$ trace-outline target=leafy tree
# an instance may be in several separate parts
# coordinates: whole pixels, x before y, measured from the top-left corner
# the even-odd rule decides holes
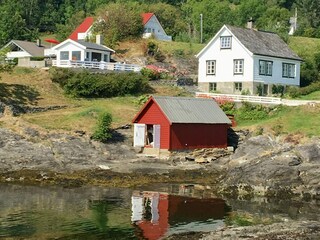
[[[72,18],[69,18],[66,23],[67,24],[58,24],[56,25],[57,33],[57,39],[60,41],[62,41],[68,38],[70,35],[83,20],[85,17],[85,13],[82,11],[78,11],[80,12],[75,13]]]
[[[304,17],[306,18],[311,28],[316,28],[320,26],[320,5],[318,0],[297,0],[297,4]]]
[[[3,0],[0,6],[0,45],[3,45],[12,39],[27,40],[31,40],[36,34],[36,33],[27,28],[25,20],[22,17],[20,13],[18,8],[8,0]]]
[[[135,5],[124,3],[112,3],[107,5],[99,10],[98,17],[99,21],[95,24],[94,29],[94,33],[99,33],[103,35],[105,40],[105,44],[112,46],[123,40],[133,38],[140,37],[143,31],[143,27],[140,13],[139,8]],[[125,12],[125,17],[123,16]]]
[[[181,32],[183,32],[187,30],[187,25],[184,20],[183,17],[183,12],[178,8],[174,6],[164,3],[158,2],[160,3],[149,5],[145,5],[143,8],[145,13],[146,12],[154,12],[164,29],[168,35],[175,36],[179,34]]]

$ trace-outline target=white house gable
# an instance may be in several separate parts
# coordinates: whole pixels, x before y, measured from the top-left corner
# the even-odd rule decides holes
[[[263,84],[263,93],[267,94],[271,93],[271,88],[273,84],[293,85],[299,85],[300,81],[300,68],[301,58],[291,51],[285,43],[274,33],[259,31],[252,29],[245,29],[224,25],[214,37],[200,52],[197,56],[199,62],[198,71],[198,84],[201,91],[217,91],[223,93],[233,93],[238,94],[244,91],[252,94],[256,94],[259,85]]]
[[[252,81],[253,77],[253,66],[252,68],[253,61],[251,55],[252,55],[239,41],[225,26],[214,38],[212,42],[209,43],[207,48],[203,52],[199,54],[199,82],[208,82],[216,83],[223,82],[248,81]]]
[[[153,16],[145,23],[144,28],[144,32],[143,36],[144,38],[148,38],[152,36],[153,34],[157,39],[161,40],[170,41],[172,40],[172,37],[167,35],[165,31],[155,15],[151,15]]]

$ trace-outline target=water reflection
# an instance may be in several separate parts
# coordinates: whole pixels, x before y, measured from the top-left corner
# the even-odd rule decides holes
[[[226,205],[224,200],[217,198],[198,198],[176,195],[171,195],[167,193],[157,192],[134,192],[131,199],[132,203],[132,217],[131,219],[135,226],[140,229],[144,238],[153,240],[175,233],[180,233],[194,231],[211,231],[224,224],[223,220],[229,209]]]
[[[279,216],[286,218],[320,220],[320,202],[314,203],[282,201],[273,201],[269,202],[229,200],[225,201],[214,196],[210,189],[197,185],[157,185],[143,187],[138,190],[96,187],[84,187],[73,189],[68,189],[56,187],[21,186],[0,184],[0,239],[85,239],[160,239],[175,233],[180,233],[192,231],[211,231],[224,224],[226,216],[232,211],[247,212],[251,214],[257,214],[270,218]]]

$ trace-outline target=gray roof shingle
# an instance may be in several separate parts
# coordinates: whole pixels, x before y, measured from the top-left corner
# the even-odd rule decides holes
[[[171,123],[192,123],[215,124],[231,124],[230,120],[213,99],[196,98],[178,97],[174,97],[154,96],[153,98],[160,107]]]
[[[96,50],[105,51],[113,52],[115,51],[105,46],[94,43],[83,41],[77,41],[78,43],[82,45],[88,49]]]
[[[44,49],[46,49],[46,47],[44,46],[36,46],[38,45],[34,42],[25,41],[17,40],[12,40],[7,46],[11,43],[12,43],[18,46],[22,49],[24,50],[34,57],[43,57],[44,55]]]
[[[302,61],[302,59],[288,47],[288,45],[275,33],[263,31],[260,31],[252,29],[243,28],[226,25],[226,26],[244,46],[250,51],[254,54],[259,55],[275,57],[291,59],[298,60]]]

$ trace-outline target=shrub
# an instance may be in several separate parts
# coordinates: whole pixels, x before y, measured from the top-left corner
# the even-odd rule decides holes
[[[282,85],[272,85],[272,94],[278,94],[276,95],[280,94],[278,95],[283,96],[285,89],[286,88]]]
[[[157,71],[146,68],[142,68],[141,73],[141,74],[147,78],[149,79],[147,80],[157,80],[161,78],[161,74],[158,72]]]
[[[257,92],[258,96],[262,96],[263,94],[263,86],[264,85],[261,84],[257,85]]]
[[[259,120],[266,119],[268,116],[269,111],[270,113],[270,109],[261,105],[254,105],[250,103],[246,102],[241,103],[243,104],[236,112],[236,118],[240,120]]]
[[[49,71],[49,75],[52,81],[53,82],[58,83],[62,88],[67,83],[68,79],[69,79],[75,75],[75,72],[72,70],[68,68],[63,68],[51,67]]]
[[[299,97],[301,94],[299,88],[294,86],[289,86],[288,88],[287,86],[286,92],[290,97],[295,98]]]
[[[86,71],[85,71],[74,74],[70,79],[69,78],[64,86],[65,92],[70,95],[76,97],[109,97],[122,96],[128,94],[136,94],[145,92],[149,88],[148,81],[145,77],[138,73],[119,73],[97,74],[92,74]]]
[[[102,113],[98,119],[98,122],[97,127],[95,131],[92,136],[92,139],[98,140],[102,142],[105,142],[111,138],[112,136],[111,130],[112,116],[110,113]]]
[[[44,57],[30,57],[30,60],[33,61],[43,61],[44,59]]]

